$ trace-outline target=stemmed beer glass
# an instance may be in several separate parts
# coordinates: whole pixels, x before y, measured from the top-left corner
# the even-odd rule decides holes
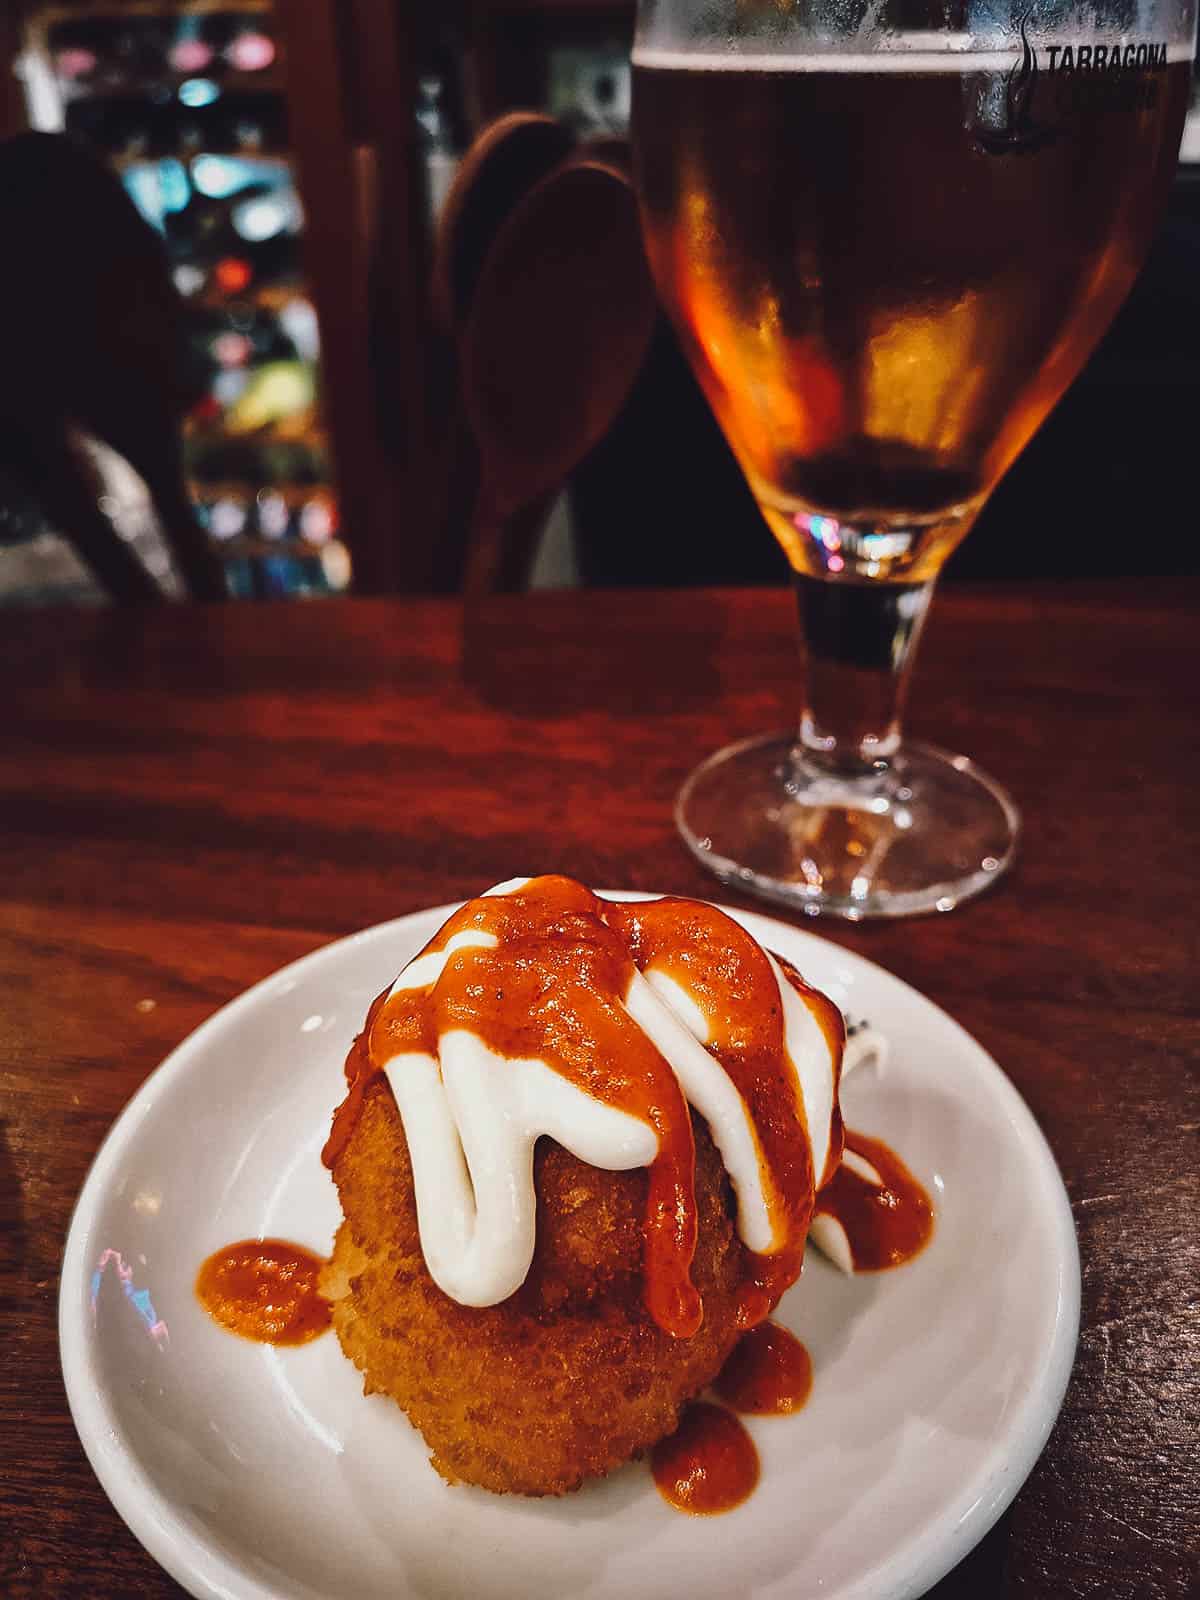
[[[795,575],[805,670],[800,730],[724,748],[691,774],[677,800],[677,820],[687,844],[719,877],[805,910],[859,918],[947,910],[993,881],[1013,859],[1019,815],[1002,788],[967,759],[900,737],[906,683],[937,575],[999,480],[1083,365],[1134,281],[1168,192],[1186,112],[1197,0],[954,0],[641,0],[634,55],[635,153],[646,243],[657,286],[715,414]]]

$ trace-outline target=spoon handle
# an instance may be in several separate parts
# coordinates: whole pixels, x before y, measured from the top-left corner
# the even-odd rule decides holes
[[[463,591],[469,596],[518,590],[526,585],[546,519],[559,491],[557,487],[516,508],[499,496],[485,475],[481,484],[472,524],[470,548]]]

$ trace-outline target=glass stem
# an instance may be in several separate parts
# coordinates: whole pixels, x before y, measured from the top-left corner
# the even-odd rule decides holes
[[[804,691],[798,757],[808,769],[839,778],[882,776],[901,742],[901,717],[913,661],[935,582],[905,584],[823,580],[795,574],[804,672]]]

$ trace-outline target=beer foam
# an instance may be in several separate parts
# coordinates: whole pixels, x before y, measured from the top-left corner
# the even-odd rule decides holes
[[[944,35],[939,49],[929,49],[929,34],[882,36],[878,50],[862,52],[857,39],[846,40],[846,49],[838,49],[834,40],[797,40],[807,53],[719,51],[697,45],[696,49],[635,44],[631,60],[636,68],[697,72],[808,73],[869,74],[897,73],[917,75],[1007,72],[1020,55],[1020,43],[997,49],[993,41],[976,41],[969,35]],[[1124,46],[1150,42],[1117,35],[1090,34],[1083,37],[1056,35],[1032,37],[1030,43],[1039,50],[1055,45],[1092,46],[1098,43],[1124,50]],[[1168,63],[1191,62],[1194,50],[1186,41],[1167,44]]]

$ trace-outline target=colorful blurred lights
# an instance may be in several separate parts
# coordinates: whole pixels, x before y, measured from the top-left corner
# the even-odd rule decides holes
[[[264,34],[252,32],[243,32],[234,39],[225,51],[226,58],[238,71],[251,72],[260,71],[270,66],[275,58],[275,46],[272,40]]]
[[[343,591],[349,587],[352,576],[351,558],[347,548],[340,540],[331,540],[321,551],[320,561],[322,572],[329,587],[336,591]]]
[[[290,515],[286,500],[278,493],[263,491],[257,497],[257,512],[259,531],[265,539],[281,539],[285,537],[289,529]]]
[[[253,353],[253,345],[251,340],[243,334],[228,330],[217,335],[212,342],[211,348],[213,356],[222,367],[239,367],[246,364]]]
[[[200,72],[211,62],[214,52],[212,46],[201,39],[194,37],[177,40],[168,53],[169,64],[178,72],[192,74]]]
[[[249,263],[237,257],[223,257],[216,263],[213,274],[216,284],[223,294],[235,295],[244,291],[252,281],[253,270]]]
[[[213,537],[222,540],[234,538],[244,530],[246,519],[246,507],[241,503],[232,499],[219,499],[212,504],[209,516],[209,528]]]
[[[219,156],[206,154],[193,159],[191,171],[193,184],[202,193],[211,198],[226,198],[234,193],[249,180],[244,163]]]
[[[55,65],[58,72],[62,77],[71,78],[83,77],[95,69],[97,62],[96,54],[88,49],[75,48],[58,51],[55,57]]]
[[[299,524],[301,536],[310,544],[319,546],[328,542],[334,533],[336,521],[332,505],[326,500],[315,498],[305,504],[300,513]]]
[[[246,200],[234,208],[231,219],[235,230],[240,237],[250,242],[262,242],[276,236],[288,226],[290,211],[285,198],[277,194],[256,197]]]
[[[198,267],[189,263],[183,263],[173,268],[172,277],[176,287],[180,294],[187,297],[197,293],[203,288],[205,281],[205,273]]]
[[[226,368],[219,372],[213,380],[211,388],[212,395],[222,408],[227,408],[236,404],[245,391],[249,380],[249,375],[245,368]]]
[[[287,303],[279,313],[278,320],[281,327],[293,343],[300,359],[310,362],[317,361],[319,350],[319,330],[315,310],[311,303],[303,299],[297,299]]]
[[[808,519],[811,534],[828,550],[836,551],[841,549],[840,525],[836,519],[815,515]]]
[[[182,104],[192,109],[203,108],[215,102],[220,94],[220,88],[212,79],[192,78],[181,83],[178,90],[178,97]]]

